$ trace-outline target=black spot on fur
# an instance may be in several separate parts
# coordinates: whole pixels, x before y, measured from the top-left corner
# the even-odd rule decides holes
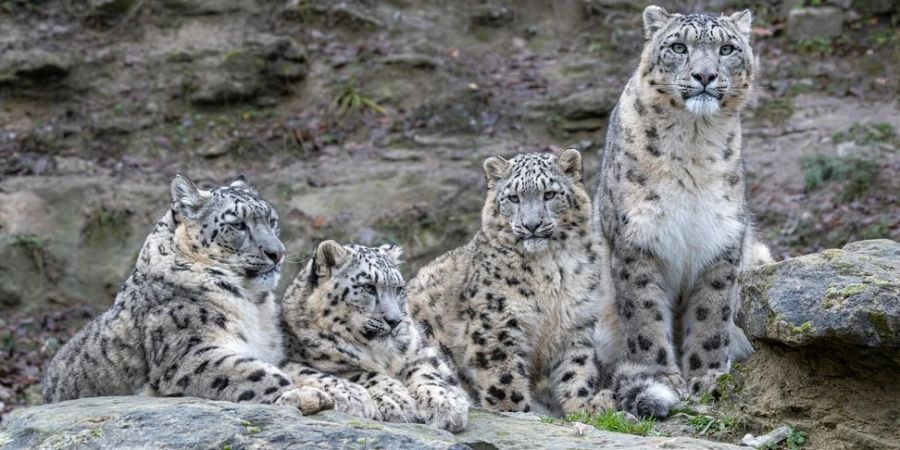
[[[701,368],[702,366],[702,362],[698,355],[696,354],[692,354],[689,358],[689,364],[690,370],[697,370]]]
[[[644,351],[648,351],[652,346],[652,341],[644,336],[642,335],[638,335],[638,344],[640,349]]]
[[[254,391],[250,390],[246,390],[240,394],[237,400],[238,402],[251,400],[251,399],[255,398],[256,395]]]
[[[702,347],[707,351],[712,351],[718,349],[721,345],[721,340],[720,336],[716,335],[706,340],[702,343]]]
[[[636,276],[634,280],[635,286],[639,288],[644,288],[648,285],[651,280],[650,276],[645,273],[641,273]]]
[[[505,399],[506,397],[506,393],[504,390],[500,389],[495,386],[490,386],[488,389],[488,394],[495,398],[496,400],[501,401]]]
[[[667,359],[667,353],[665,349],[665,348],[660,347],[657,354],[656,363],[659,365],[666,365]]]
[[[707,308],[703,307],[697,307],[695,311],[697,321],[703,321],[707,320],[709,314],[709,310]]]
[[[248,376],[248,380],[255,382],[256,382],[262,379],[266,374],[265,370],[261,369],[255,371]]]
[[[220,392],[226,388],[229,384],[229,379],[224,376],[217,376],[211,384],[211,388],[213,388]]]

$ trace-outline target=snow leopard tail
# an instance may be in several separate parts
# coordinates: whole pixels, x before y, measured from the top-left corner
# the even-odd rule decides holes
[[[613,377],[613,388],[617,409],[626,411],[638,417],[645,417],[664,418],[668,415],[670,410],[679,400],[679,395],[673,387],[663,381],[664,374],[655,369],[633,363],[623,362],[616,370]]]
[[[739,316],[742,315],[740,297],[740,287],[737,283],[734,288],[733,297],[734,301],[732,309],[735,321],[735,325],[730,328],[729,333],[729,338],[730,344],[728,349],[729,363],[741,362],[748,358],[755,350],[743,330],[737,325]],[[744,244],[743,257],[741,263],[741,272],[751,267],[774,262],[769,248],[763,243],[756,238],[755,233],[751,232],[745,237]]]

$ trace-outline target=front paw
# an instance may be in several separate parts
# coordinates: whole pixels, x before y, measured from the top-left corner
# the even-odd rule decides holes
[[[569,414],[577,412],[585,412],[591,414],[600,413],[615,409],[616,407],[613,391],[606,389],[600,391],[590,398],[573,398],[563,403],[562,407],[565,414]]]
[[[679,374],[671,374],[662,376],[659,380],[666,385],[674,390],[678,397],[681,398],[685,397],[687,393],[686,388],[686,384],[683,377]]]
[[[721,395],[719,379],[725,373],[718,371],[714,371],[712,370],[701,376],[691,378],[688,383],[692,399],[698,400],[705,396],[711,395],[714,398],[719,398]]]
[[[384,420],[376,402],[369,394],[367,390],[361,385],[351,382],[343,381],[327,390],[334,397],[335,410],[359,417],[376,420]]]
[[[411,423],[420,421],[416,412],[416,405],[415,401],[410,395],[406,388],[401,386],[390,391],[381,392],[372,394],[372,397],[376,404],[385,422]]]
[[[470,402],[466,394],[460,390],[455,388],[448,389],[432,387],[425,387],[420,390],[418,398],[419,415],[424,422],[432,426],[452,432],[458,432],[464,430],[467,425]]]
[[[335,407],[335,401],[333,397],[327,393],[319,389],[306,386],[295,388],[283,392],[274,402],[277,405],[283,405],[295,407],[300,410],[303,415],[310,415],[315,414],[323,410],[332,409]]]

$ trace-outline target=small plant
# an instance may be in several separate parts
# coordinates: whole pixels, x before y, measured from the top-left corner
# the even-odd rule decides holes
[[[357,113],[369,110],[373,111],[379,114],[387,114],[386,110],[375,101],[361,93],[355,81],[350,80],[338,93],[335,97],[333,103],[338,115],[345,116],[349,113]]]
[[[708,405],[714,402],[715,399],[713,394],[710,392],[705,392],[704,395],[703,393],[697,402],[703,405]]]
[[[554,423],[556,419],[554,417],[548,416],[541,416],[540,419],[541,422],[546,423]]]
[[[31,234],[15,235],[12,242],[13,247],[17,247],[30,254],[30,255],[35,266],[39,271],[43,271],[44,267],[44,243],[42,239],[36,235]]]
[[[785,96],[766,101],[759,109],[760,113],[766,117],[772,124],[782,124],[788,121],[794,113],[793,97]]]
[[[865,124],[855,123],[845,132],[836,132],[831,136],[835,144],[852,140],[857,144],[862,145],[880,142],[887,143],[893,142],[897,136],[896,131],[892,125],[887,123],[876,122]]]
[[[82,237],[86,240],[97,238],[101,239],[109,237],[120,238],[127,236],[128,232],[128,218],[131,214],[130,210],[126,209],[110,208],[105,205],[100,205],[86,211],[86,216],[85,221],[82,227]]]
[[[785,441],[786,445],[789,450],[797,450],[804,445],[805,445],[808,439],[808,435],[806,432],[793,428]]]
[[[8,332],[0,337],[0,344],[2,344],[2,347],[6,349],[14,349],[16,346],[16,341],[15,336],[12,331],[8,331]]]
[[[585,413],[574,413],[567,416],[565,420],[571,422],[578,422],[590,425],[602,430],[631,434],[642,436],[646,436],[652,433],[657,422],[651,418],[644,418],[636,420],[627,417],[625,412],[619,411],[608,411],[604,413],[593,415]]]
[[[696,430],[699,435],[715,435],[720,436],[730,431],[736,425],[736,420],[728,417],[719,418],[708,415],[698,415],[693,417],[689,420],[689,424]]]
[[[890,230],[887,224],[881,222],[877,222],[870,225],[866,228],[862,230],[861,235],[862,239],[884,239],[890,237]]]
[[[876,29],[869,34],[869,39],[877,46],[884,46],[896,43],[898,40],[898,35],[891,29]]]
[[[834,48],[832,41],[824,38],[814,38],[810,39],[806,39],[800,40],[797,44],[797,48],[798,52],[821,55],[827,55],[832,53]]]
[[[815,190],[829,181],[847,181],[843,194],[843,200],[855,200],[867,193],[877,175],[878,164],[863,159],[832,156],[827,157],[823,155],[814,155],[801,158],[801,166],[803,167],[805,187],[807,191]]]

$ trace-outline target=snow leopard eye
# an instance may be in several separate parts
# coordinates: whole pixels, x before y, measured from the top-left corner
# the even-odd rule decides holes
[[[238,222],[232,222],[228,223],[228,226],[232,229],[236,231],[240,231],[242,232],[247,230],[248,228],[245,222],[241,221],[236,221]]]
[[[548,191],[544,193],[544,200],[547,201],[552,200],[558,194],[554,191]]]
[[[362,286],[363,291],[368,294],[373,296],[376,295],[377,291],[374,285],[371,284],[367,284]]]
[[[684,44],[680,43],[675,43],[671,45],[672,52],[673,51],[679,54],[683,54],[687,53],[687,48]]]
[[[507,198],[510,202],[515,203],[519,203],[519,197],[516,195],[509,195]]]
[[[720,55],[725,56],[729,55],[733,53],[735,49],[734,46],[730,45],[724,45],[720,47]]]

